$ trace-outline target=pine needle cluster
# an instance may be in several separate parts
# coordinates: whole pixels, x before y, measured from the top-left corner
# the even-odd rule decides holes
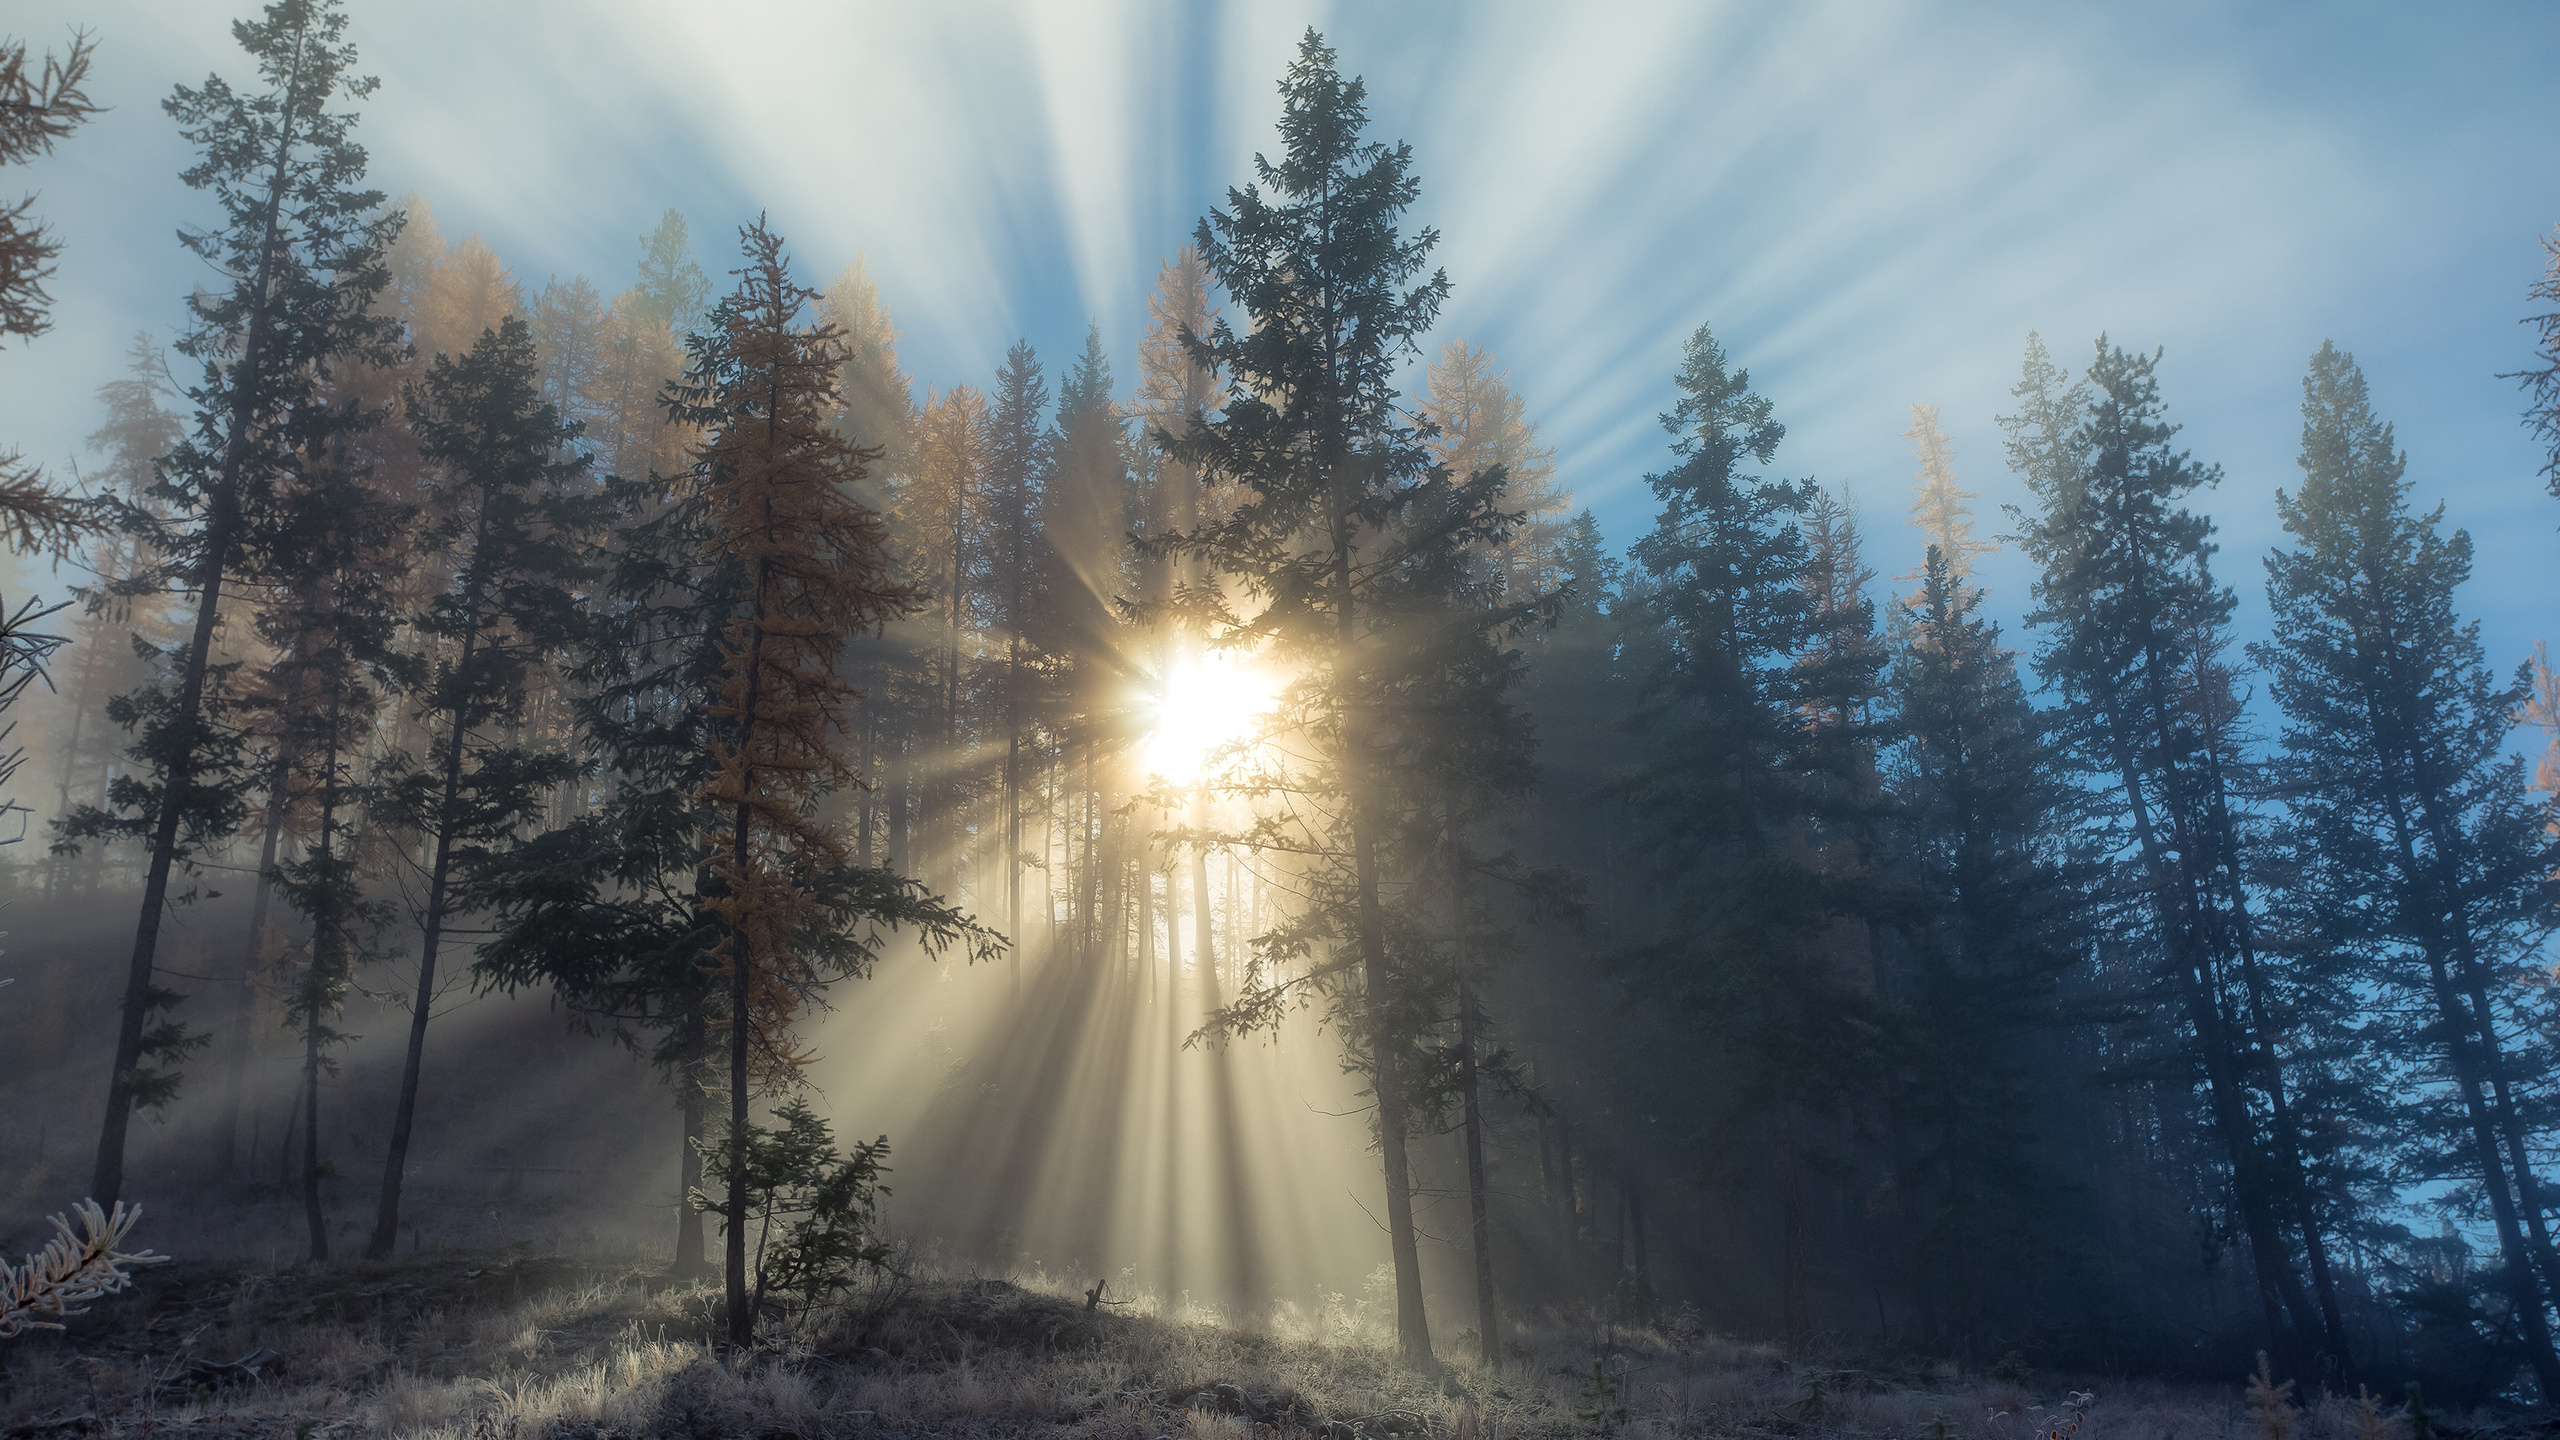
[[[83,1200],[73,1209],[80,1222],[78,1230],[61,1214],[50,1218],[56,1233],[48,1245],[14,1266],[0,1259],[0,1340],[12,1337],[31,1329],[61,1329],[59,1318],[82,1313],[88,1301],[124,1291],[132,1283],[128,1268],[165,1263],[169,1258],[146,1250],[127,1252],[120,1247],[142,1214],[141,1207],[117,1203],[110,1214],[93,1201]]]

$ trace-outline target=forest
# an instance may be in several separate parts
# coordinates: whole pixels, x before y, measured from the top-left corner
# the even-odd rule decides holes
[[[1277,142],[1163,253],[1135,358],[1014,346],[992,374],[929,382],[901,367],[898,303],[864,263],[754,215],[660,218],[621,275],[530,280],[368,178],[359,29],[336,0],[277,0],[235,26],[236,64],[168,92],[203,279],[102,387],[78,470],[0,450],[0,519],[20,577],[0,614],[0,899],[0,1236],[37,1255],[0,1275],[0,1352],[155,1274],[140,1247],[300,1275],[616,1254],[690,1287],[706,1354],[771,1353],[827,1308],[925,1274],[1039,1277],[1081,1314],[1179,1315],[1245,1332],[1364,1333],[1411,1373],[1502,1372],[1558,1326],[1762,1347],[1828,1412],[1815,1356],[1894,1356],[1953,1375],[2085,1374],[2382,1395],[2428,1440],[2424,1403],[2543,1405],[2560,1385],[2560,1017],[2560,680],[2546,654],[2494,654],[2465,608],[2475,549],[2348,350],[2320,341],[2300,375],[2299,453],[2266,554],[2220,548],[2220,467],[2182,445],[2174,360],[2138,332],[2022,338],[1998,462],[2030,499],[1996,514],[1965,487],[1938,408],[1910,405],[1908,527],[1787,468],[1788,422],[1708,315],[1661,364],[1650,526],[1606,538],[1499,356],[1437,328],[1454,283],[1415,210],[1431,166],[1371,120],[1372,87],[1311,28],[1276,86]],[[0,166],[79,150],[101,44],[0,46]],[[41,366],[59,241],[30,197],[0,212],[0,364]],[[2554,496],[2560,499],[2560,230],[2506,375]],[[2005,547],[2033,576],[2020,627],[1988,619],[1979,560]],[[1583,1386],[1585,1430],[1625,1420],[1605,1346]],[[2275,617],[2264,640],[2236,633],[2244,588]]]

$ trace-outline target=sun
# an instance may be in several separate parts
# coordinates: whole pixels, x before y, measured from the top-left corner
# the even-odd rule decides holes
[[[1218,751],[1249,735],[1258,719],[1270,710],[1278,692],[1275,680],[1255,664],[1219,651],[1179,659],[1163,676],[1160,691],[1149,699],[1152,716],[1142,759],[1148,774],[1179,786],[1201,781]]]

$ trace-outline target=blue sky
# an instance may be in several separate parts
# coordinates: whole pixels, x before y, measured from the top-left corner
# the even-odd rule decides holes
[[[1989,530],[2021,487],[2000,468],[1996,425],[2030,328],[2076,364],[2102,329],[2127,346],[2165,346],[2164,391],[2189,445],[2228,474],[2209,497],[2253,635],[2265,614],[2257,556],[2278,540],[2271,491],[2294,482],[2300,375],[2324,337],[2356,353],[2408,451],[2419,494],[2479,540],[2479,575],[2464,597],[2502,667],[2560,626],[2560,504],[2543,491],[2508,372],[2526,361],[2525,298],[2560,206],[2560,10],[2547,3],[2095,6],[1893,4],[856,5],[354,0],[354,36],[382,86],[361,129],[381,189],[426,194],[448,239],[479,232],[524,281],[584,272],[609,292],[628,283],[640,236],[669,205],[691,217],[701,260],[717,274],[735,225],[766,209],[816,280],[866,251],[920,381],[984,383],[1007,344],[1027,335],[1056,368],[1096,320],[1126,383],[1156,265],[1273,141],[1274,84],[1304,26],[1318,25],[1369,84],[1377,134],[1410,141],[1455,295],[1439,333],[1492,347],[1614,544],[1642,531],[1681,339],[1708,320],[1790,430],[1776,469],[1851,489],[1882,572],[1910,565],[1908,403],[1937,403]],[[54,334],[0,352],[0,439],[55,465],[72,458],[132,331],[170,335],[197,272],[170,237],[209,212],[174,176],[188,158],[157,102],[175,82],[246,73],[226,33],[233,7],[130,0],[18,0],[4,24],[42,46],[85,24],[102,40],[95,96],[114,108],[24,179],[65,241]],[[2026,577],[2012,554],[1983,562],[1996,615],[2022,610]]]

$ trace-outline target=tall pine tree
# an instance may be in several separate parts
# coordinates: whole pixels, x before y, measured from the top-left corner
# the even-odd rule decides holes
[[[450,557],[456,577],[410,624],[431,643],[415,688],[432,753],[383,775],[383,809],[397,817],[425,851],[417,980],[376,1219],[366,1254],[381,1259],[396,1247],[403,1179],[418,1097],[426,1029],[438,993],[437,964],[453,905],[494,850],[545,814],[550,790],[576,770],[567,754],[524,744],[525,708],[539,670],[576,638],[593,569],[585,539],[598,518],[583,456],[562,457],[577,431],[543,398],[532,332],[526,322],[509,316],[459,358],[441,355],[407,396],[406,411],[434,477],[427,521],[416,533],[420,551]]]
[[[207,684],[225,584],[244,562],[261,563],[278,491],[335,438],[377,417],[326,402],[332,370],[358,360],[388,363],[397,356],[397,327],[371,305],[387,278],[380,256],[398,221],[379,212],[380,193],[358,190],[366,155],[352,140],[355,114],[327,108],[341,94],[360,100],[375,82],[349,74],[356,58],[334,0],[275,0],[258,20],[234,23],[233,36],[254,61],[265,88],[239,92],[218,76],[176,91],[164,106],[204,157],[181,176],[191,188],[212,192],[224,215],[217,229],[182,232],[182,242],[230,282],[190,296],[196,326],[178,348],[202,364],[195,433],[164,463],[156,493],[170,515],[141,520],[163,545],[163,575],[194,592],[195,614],[185,645],[168,659],[173,683],[144,726],[139,749],[148,774],[118,798],[147,849],[141,913],[124,992],[91,1195],[105,1205],[122,1193],[126,1136],[135,1102],[166,1091],[175,1077],[144,1068],[146,1026],[158,992],[153,980],[173,871],[228,833],[239,813],[235,740],[208,722]]]
[[[1350,1026],[1375,1104],[1397,1304],[1398,1350],[1410,1364],[1432,1364],[1412,1207],[1406,1057],[1426,1020],[1411,976],[1399,974],[1390,954],[1384,872],[1393,838],[1384,800],[1397,747],[1414,743],[1413,718],[1395,713],[1402,610],[1431,597],[1412,585],[1412,573],[1503,529],[1477,489],[1459,498],[1398,403],[1393,380],[1449,292],[1445,274],[1423,271],[1438,234],[1399,229],[1418,192],[1409,149],[1366,139],[1365,86],[1338,73],[1333,50],[1310,28],[1280,87],[1282,156],[1255,159],[1256,183],[1228,191],[1228,207],[1205,218],[1194,236],[1203,264],[1246,317],[1241,327],[1221,318],[1186,342],[1200,366],[1225,377],[1224,409],[1158,441],[1205,481],[1240,486],[1232,509],[1158,538],[1157,553],[1194,561],[1222,583],[1178,588],[1170,609],[1190,628],[1300,674],[1280,710],[1311,742],[1331,824],[1308,842],[1316,854],[1309,907],[1288,943],[1299,955],[1330,949],[1353,968]]]
[[[2525,671],[2501,684],[2483,654],[2478,623],[2461,620],[2453,594],[2472,574],[2472,544],[2466,531],[2443,532],[2443,508],[2417,515],[2391,427],[2372,412],[2365,378],[2349,355],[2324,342],[2304,383],[2301,489],[2277,500],[2292,546],[2267,558],[2275,639],[2253,647],[2286,719],[2278,777],[2289,802],[2299,908],[2315,918],[2325,947],[2360,961],[2348,983],[2398,997],[2390,1043],[2406,1066],[2451,1102],[2417,1106],[2411,1170],[2461,1180],[2489,1209],[2515,1322],[2544,1394],[2560,1394],[2560,1369],[2548,1317],[2560,1280],[2548,1219],[2550,1202],[2532,1158],[2547,1139],[2529,1111],[2560,1062],[2524,988],[2549,922],[2546,882],[2560,867],[2553,800],[2530,798],[2523,761],[2508,748],[2514,717],[2530,690]]]

